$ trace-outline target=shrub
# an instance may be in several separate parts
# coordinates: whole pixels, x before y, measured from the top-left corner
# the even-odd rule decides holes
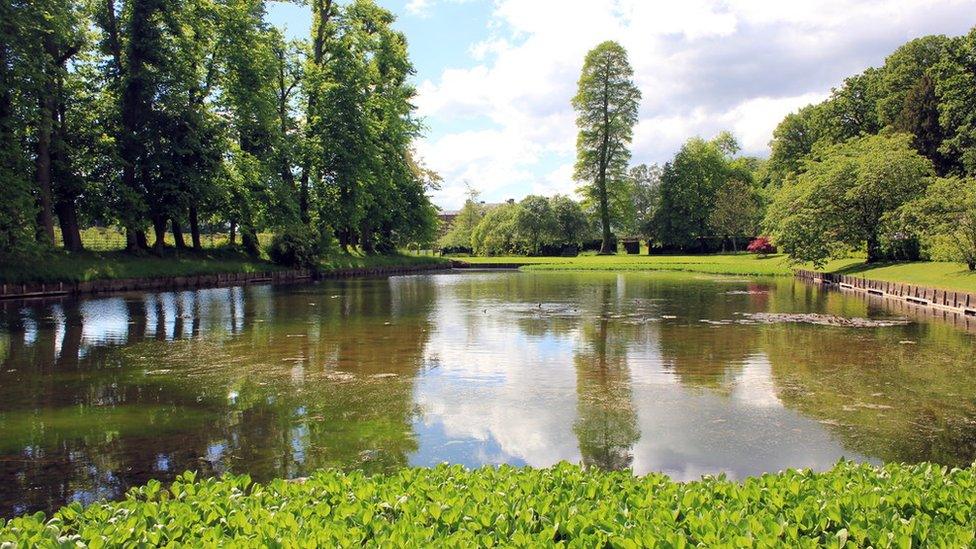
[[[761,236],[752,240],[747,247],[747,252],[758,254],[763,256],[776,253],[777,250],[768,237]]]
[[[274,264],[299,268],[314,268],[322,255],[322,248],[321,237],[312,230],[303,226],[293,226],[285,229],[273,237],[268,250],[269,257]]]
[[[637,478],[630,473],[586,470],[565,463],[546,469],[502,467],[470,471],[458,466],[405,469],[393,474],[368,477],[361,472],[320,471],[300,483],[277,480],[262,486],[241,475],[198,481],[191,472],[181,475],[168,489],[155,481],[129,492],[122,502],[68,505],[47,521],[42,513],[0,522],[0,543],[23,547],[108,546],[391,546],[507,546],[642,547],[730,546],[851,547],[973,546],[976,525],[976,467],[949,470],[931,464],[874,466],[843,462],[828,472],[788,471],[749,478],[740,483],[717,476],[680,484],[659,473]]]

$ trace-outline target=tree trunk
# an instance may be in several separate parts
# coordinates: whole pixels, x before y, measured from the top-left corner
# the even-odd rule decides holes
[[[37,186],[39,211],[37,219],[39,231],[38,236],[39,240],[54,244],[54,224],[52,210],[51,144],[56,103],[56,97],[52,86],[46,86],[40,92],[37,134],[35,168],[35,182]],[[51,55],[51,48],[55,48],[52,58],[57,56],[57,46],[52,35],[47,35],[44,40],[45,53]]]
[[[154,252],[158,255],[162,255],[164,250],[166,229],[166,218],[160,215],[154,215],[152,221],[154,232],[155,240],[153,248]]]
[[[184,238],[182,227],[178,220],[173,219],[171,223],[172,223],[172,230],[174,238],[176,248],[182,250],[187,248]]]
[[[59,201],[56,206],[56,210],[62,235],[63,243],[65,250],[76,252],[83,250],[83,243],[81,239],[80,230],[74,203],[67,201]]]
[[[135,240],[137,248],[141,250],[149,250],[147,235],[145,231],[141,229],[135,231]]]
[[[235,221],[231,221],[229,228],[229,243],[232,245],[236,244],[236,226],[237,226]]]
[[[191,206],[189,210],[189,219],[191,234],[191,240],[193,249],[198,251],[202,249],[199,226],[198,213],[195,206]]]
[[[867,239],[867,263],[872,263],[882,260],[882,256],[880,244],[875,236],[872,236]]]
[[[242,235],[242,246],[247,254],[252,257],[258,257],[260,254],[259,242],[256,231],[253,227],[242,227],[241,237]]]

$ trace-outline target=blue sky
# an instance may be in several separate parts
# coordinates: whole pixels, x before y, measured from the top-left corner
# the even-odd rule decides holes
[[[741,142],[744,153],[766,156],[772,129],[784,115],[808,103],[820,101],[847,76],[883,63],[885,56],[905,41],[928,34],[963,34],[976,24],[974,0],[813,0],[790,2],[775,0],[684,0],[680,2],[639,0],[377,0],[398,16],[396,27],[407,35],[419,93],[416,104],[429,130],[416,146],[426,163],[444,177],[444,186],[432,197],[440,207],[455,208],[463,201],[466,182],[481,191],[484,200],[497,201],[533,194],[573,193],[578,184],[571,180],[575,138],[574,115],[569,105],[585,52],[604,39],[616,39],[627,48],[643,98],[633,145],[633,162],[666,162],[686,139],[731,130]],[[271,1],[268,19],[292,36],[307,36],[311,22],[307,6]]]

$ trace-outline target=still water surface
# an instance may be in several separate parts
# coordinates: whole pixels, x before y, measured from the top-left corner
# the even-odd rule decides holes
[[[59,507],[67,502],[119,497],[129,487],[194,469],[206,474],[249,473],[257,480],[302,476],[320,467],[382,471],[441,463],[547,465],[563,460],[644,473],[659,470],[681,480],[722,472],[736,478],[791,467],[827,468],[841,458],[877,462],[892,460],[969,464],[976,456],[976,336],[939,323],[921,322],[881,328],[847,328],[802,324],[749,324],[742,312],[825,313],[849,317],[886,318],[892,314],[863,300],[785,279],[748,280],[675,273],[534,273],[488,272],[331,281],[301,286],[260,286],[124,295],[28,305],[5,305],[0,316],[0,517]]]

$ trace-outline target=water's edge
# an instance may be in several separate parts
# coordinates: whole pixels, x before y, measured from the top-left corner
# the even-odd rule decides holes
[[[249,273],[227,273],[169,277],[106,279],[81,282],[31,283],[17,284],[0,283],[0,299],[28,299],[145,290],[195,289],[263,283],[277,284],[303,282],[321,279],[387,275],[451,269],[452,265],[446,262],[430,264],[345,268],[317,271],[302,269]]]

